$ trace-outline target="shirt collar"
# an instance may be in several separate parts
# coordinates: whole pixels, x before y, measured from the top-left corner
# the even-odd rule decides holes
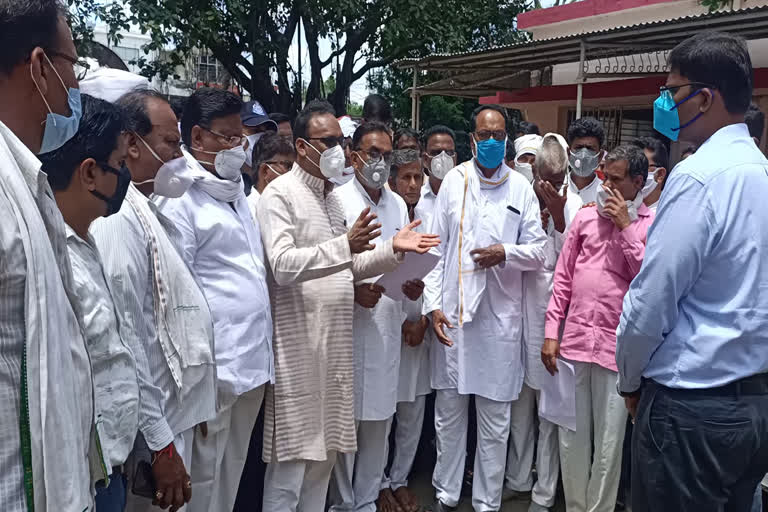
[[[333,189],[333,184],[327,181],[312,175],[302,168],[298,163],[295,163],[291,171],[299,180],[303,182],[312,190],[319,193],[328,193],[328,188]]]
[[[425,182],[422,188],[421,196],[422,198],[431,196],[433,197],[437,197],[435,193],[433,191],[431,185],[427,176],[425,176]]]
[[[367,191],[360,182],[356,175],[353,179],[354,185],[360,194],[364,199],[367,203],[374,207],[380,207],[385,205],[387,200],[387,191],[386,187],[382,187],[381,191],[381,195],[378,203],[374,202],[369,195]]]
[[[751,139],[747,125],[744,123],[737,123],[723,127],[710,136],[700,147],[699,150],[710,144],[717,146],[730,144],[735,139],[743,138],[746,139]]]
[[[39,199],[40,192],[45,190],[47,182],[47,175],[41,171],[42,164],[39,160],[4,123],[0,122],[0,138],[2,138],[12,154],[31,192],[36,199]]]

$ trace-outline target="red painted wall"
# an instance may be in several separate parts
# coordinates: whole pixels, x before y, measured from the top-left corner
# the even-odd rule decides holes
[[[583,0],[583,1],[542,9],[538,9],[517,15],[517,28],[524,29],[575,19],[593,16],[660,3],[670,2],[675,0]]]

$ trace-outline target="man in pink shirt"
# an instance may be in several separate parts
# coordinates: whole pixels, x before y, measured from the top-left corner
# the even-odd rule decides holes
[[[621,312],[623,298],[633,278],[639,272],[644,254],[647,232],[653,220],[653,213],[644,205],[641,191],[647,177],[648,163],[642,149],[622,144],[605,157],[605,181],[598,190],[596,206],[585,207],[575,216],[555,270],[553,289],[546,316],[545,339],[541,357],[546,368],[553,376],[557,371],[557,360],[560,355],[575,367],[576,432],[560,428],[560,455],[567,511],[572,512],[612,512],[616,502],[627,413],[622,398],[616,393],[617,369],[615,360],[616,332]],[[562,341],[557,341],[564,321]]]

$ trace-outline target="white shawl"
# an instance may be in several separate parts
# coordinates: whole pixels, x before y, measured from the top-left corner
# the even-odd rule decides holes
[[[183,260],[167,236],[157,236],[165,230],[150,208],[146,198],[131,184],[125,199],[134,210],[149,240],[152,262],[153,289],[155,310],[155,322],[159,339],[171,373],[179,391],[179,403],[183,402],[182,379],[183,369],[191,366],[214,365],[213,344],[213,326],[210,313],[206,299]]]
[[[88,455],[90,425],[84,425],[84,417],[93,422],[93,390],[86,346],[78,321],[75,317],[64,283],[71,282],[71,274],[62,277],[49,236],[58,237],[66,244],[63,220],[58,210],[46,213],[51,216],[49,226],[45,222],[35,200],[38,190],[32,191],[23,175],[22,166],[40,168],[40,163],[4,124],[0,123],[0,192],[9,200],[15,216],[3,222],[15,222],[20,230],[26,262],[26,283],[25,304],[26,344],[22,362],[22,454],[26,474],[31,468],[31,481],[24,476],[27,501],[32,494],[34,503],[26,504],[37,512],[69,511],[78,512],[91,509],[92,503]],[[39,188],[53,199],[48,183]],[[87,379],[87,393],[83,395],[85,387],[83,379]],[[65,244],[62,256],[67,257]]]

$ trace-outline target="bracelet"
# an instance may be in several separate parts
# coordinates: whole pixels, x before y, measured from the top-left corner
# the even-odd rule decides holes
[[[152,461],[150,465],[154,465],[161,455],[167,455],[168,458],[173,458],[174,452],[174,444],[172,443],[166,447],[156,452],[154,452]]]

